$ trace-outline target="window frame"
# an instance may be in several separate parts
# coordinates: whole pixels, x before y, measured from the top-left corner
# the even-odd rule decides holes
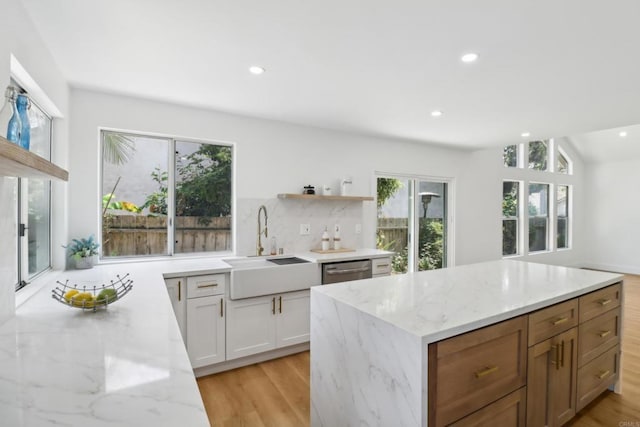
[[[553,184],[544,182],[534,181],[527,181],[527,190],[526,194],[527,198],[526,221],[527,219],[527,254],[530,255],[549,252],[552,252],[554,246],[550,236],[553,234],[551,220],[553,208],[551,194],[553,194],[554,188]],[[546,185],[547,187],[546,216],[538,215],[531,215],[529,212],[529,199],[531,196],[531,185]],[[545,218],[546,225],[545,240],[545,249],[537,250],[531,250],[531,242],[529,238],[531,232],[531,228],[530,226],[532,218]]]
[[[103,135],[106,132],[116,133],[132,137],[164,139],[168,142],[167,154],[168,158],[167,169],[167,186],[168,190],[167,199],[167,254],[104,256],[104,246],[101,244],[99,251],[99,258],[101,262],[110,262],[114,261],[157,258],[161,259],[174,258],[183,258],[209,256],[223,256],[235,253],[236,247],[236,223],[233,219],[236,209],[236,146],[234,142],[185,137],[165,134],[135,131],[104,127],[99,127],[98,131],[99,145],[99,187],[102,192],[104,176],[104,163],[102,147],[104,142]],[[175,200],[176,194],[176,146],[178,142],[186,143],[203,144],[230,147],[232,156],[231,167],[231,214],[231,246],[229,250],[219,251],[185,252],[175,253],[176,208]],[[103,219],[102,210],[102,193],[97,196],[99,206],[98,213],[98,224],[100,240],[102,244]]]

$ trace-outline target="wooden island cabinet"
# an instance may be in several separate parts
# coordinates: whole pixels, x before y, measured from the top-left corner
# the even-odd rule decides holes
[[[619,379],[621,300],[621,282],[597,291],[486,327],[443,340],[429,345],[429,426],[482,426],[486,425],[542,427],[562,426],[574,417],[576,413]]]

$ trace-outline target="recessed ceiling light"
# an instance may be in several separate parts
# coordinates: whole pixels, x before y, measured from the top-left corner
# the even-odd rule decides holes
[[[439,117],[443,115],[443,112],[438,110],[434,110],[436,111],[432,111],[431,114],[432,117]]]
[[[627,136],[627,132],[625,131],[621,131],[619,134],[620,137],[625,137]]]
[[[265,68],[258,66],[251,66],[249,69],[250,72],[255,75],[259,75],[264,73],[266,71]]]
[[[474,53],[466,53],[468,54],[464,54],[461,58],[462,61],[466,63],[470,63],[475,62],[478,58],[478,54]]]
[[[530,135],[530,132],[525,132],[521,133],[521,136],[526,138],[527,137],[531,136]]]

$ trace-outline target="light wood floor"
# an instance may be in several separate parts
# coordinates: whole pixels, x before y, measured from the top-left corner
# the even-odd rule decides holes
[[[289,427],[309,426],[310,408],[310,380],[309,351],[198,379],[198,384],[212,426],[239,427]],[[640,276],[625,275],[622,362],[623,393],[619,395],[608,391],[581,411],[568,425],[579,427],[607,426],[614,427],[640,427]]]

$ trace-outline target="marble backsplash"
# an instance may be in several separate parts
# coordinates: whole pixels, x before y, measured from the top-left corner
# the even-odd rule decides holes
[[[257,238],[257,219],[258,209],[262,204],[266,207],[268,215],[268,239],[262,238],[262,245],[265,249],[265,254],[269,254],[271,238],[276,237],[277,248],[283,248],[285,253],[291,253],[308,251],[312,249],[320,248],[322,234],[326,226],[332,238],[335,224],[340,224],[342,248],[363,248],[363,239],[362,234],[356,234],[356,225],[363,225],[363,207],[361,202],[334,200],[304,200],[271,198],[267,199],[246,199],[237,199],[236,209],[237,227],[237,241],[236,254],[241,255],[255,255]],[[300,235],[300,224],[309,224],[312,232],[308,235]]]

